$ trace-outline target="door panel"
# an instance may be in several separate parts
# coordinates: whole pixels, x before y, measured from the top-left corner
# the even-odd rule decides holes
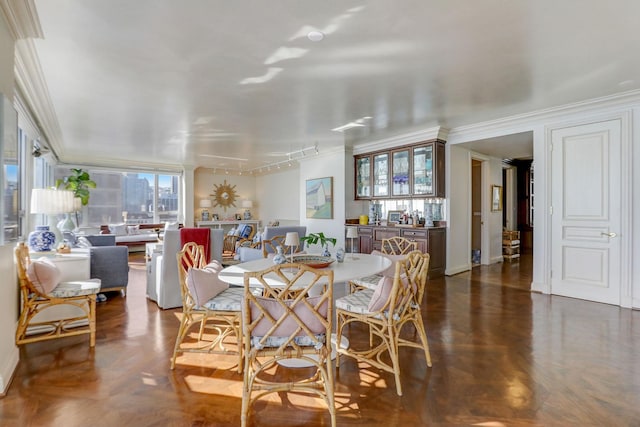
[[[552,132],[552,266],[551,293],[613,304],[620,304],[620,240],[617,235],[621,224],[620,169],[621,125],[619,120],[610,121],[559,129]]]

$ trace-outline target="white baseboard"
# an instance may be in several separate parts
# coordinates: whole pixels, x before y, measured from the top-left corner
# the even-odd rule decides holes
[[[5,396],[14,374],[18,364],[19,360],[19,350],[17,346],[13,346],[13,348],[8,354],[6,362],[3,366],[0,366],[0,397]]]
[[[467,271],[471,270],[471,264],[463,264],[465,265],[461,265],[451,268],[447,268],[445,271],[445,275],[450,276],[458,274]]]

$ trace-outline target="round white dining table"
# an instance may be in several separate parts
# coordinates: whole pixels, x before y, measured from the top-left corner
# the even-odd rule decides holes
[[[334,284],[338,283],[347,282],[350,280],[379,273],[390,267],[392,263],[390,259],[379,255],[363,254],[348,254],[342,263],[335,261],[325,268],[334,271]],[[271,258],[264,258],[226,267],[219,274],[219,279],[230,284],[238,286],[244,286],[244,273],[248,272],[264,270],[274,265]],[[300,359],[285,359],[277,362],[281,365],[288,367],[306,367],[311,366],[307,361]],[[335,334],[332,334],[332,342],[333,346],[331,358],[335,360],[337,342]],[[344,348],[348,347],[349,343],[347,338],[343,336],[339,345]],[[250,286],[260,287],[259,281],[254,282],[250,281]],[[277,286],[277,280],[274,275],[273,281],[270,285]]]
[[[343,262],[339,263],[336,260],[322,270],[327,269],[334,271],[334,283],[338,283],[347,282],[354,279],[379,273],[391,266],[391,259],[382,256],[369,254],[347,254]],[[220,271],[219,275],[219,279],[232,285],[240,286],[244,286],[244,273],[264,270],[274,265],[271,258],[263,258],[229,266]],[[259,282],[250,282],[250,286],[259,286]]]

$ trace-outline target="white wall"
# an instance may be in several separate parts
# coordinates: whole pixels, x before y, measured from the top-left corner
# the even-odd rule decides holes
[[[234,219],[234,215],[237,213],[242,215],[245,211],[242,207],[242,200],[250,200],[254,203],[254,207],[251,211],[254,218],[261,219],[260,212],[260,204],[256,202],[256,179],[253,175],[245,174],[244,175],[219,173],[217,169],[215,174],[213,169],[205,168],[197,168],[194,172],[193,195],[193,219],[200,221],[202,209],[198,206],[201,199],[210,199],[215,204],[215,197],[214,197],[216,186],[220,186],[226,184],[233,187],[236,194],[235,206],[231,206],[225,209],[219,205],[208,209],[210,216],[217,212],[220,219],[229,218]]]
[[[471,201],[471,158],[469,150],[460,147],[447,144],[446,149],[447,168],[446,175],[446,193],[448,201],[447,214],[447,258],[445,274],[450,275],[456,274],[470,269],[471,234],[470,223]]]
[[[0,246],[0,277],[5,277],[0,288],[0,395],[5,393],[9,382],[16,367],[19,359],[18,349],[15,345],[15,333],[18,315],[18,294],[17,275],[13,261],[13,244]],[[0,18],[0,91],[7,97],[12,100],[14,95],[14,41],[10,35],[5,22]]]
[[[300,225],[300,207],[301,203],[300,194],[301,180],[299,167],[293,167],[291,168],[284,168],[278,172],[262,176],[256,176],[256,198],[259,209],[259,219],[261,219],[263,226],[278,219],[281,226],[290,225]]]
[[[300,184],[299,197],[300,197],[299,212],[301,225],[307,225],[307,233],[323,232],[326,236],[337,238],[336,247],[330,247],[330,251],[334,254],[337,247],[345,247],[344,239],[345,233],[345,203],[348,185],[346,175],[348,161],[353,162],[352,155],[343,149],[328,152],[324,152],[317,156],[313,156],[301,163],[299,180]],[[306,218],[306,180],[333,176],[333,219],[318,219]],[[353,168],[351,167],[349,182],[353,183]],[[317,248],[311,248],[312,252]]]

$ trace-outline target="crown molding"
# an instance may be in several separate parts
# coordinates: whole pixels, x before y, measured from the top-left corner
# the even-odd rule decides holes
[[[358,154],[387,149],[403,145],[407,145],[425,141],[434,140],[438,139],[444,141],[448,139],[449,129],[438,126],[432,128],[411,132],[374,141],[358,144],[354,144],[353,149],[353,154]]]
[[[448,142],[454,144],[483,139],[501,135],[511,134],[531,130],[534,126],[547,124],[562,115],[601,113],[603,109],[619,108],[640,103],[640,89],[617,94],[600,97],[526,113],[459,127],[450,130]]]
[[[15,40],[31,38],[44,38],[34,0],[0,0],[0,11],[8,25],[9,31]]]
[[[16,43],[15,53],[15,73],[16,85],[50,147],[59,157],[63,154],[62,133],[48,89],[40,64],[33,41],[29,38]]]

